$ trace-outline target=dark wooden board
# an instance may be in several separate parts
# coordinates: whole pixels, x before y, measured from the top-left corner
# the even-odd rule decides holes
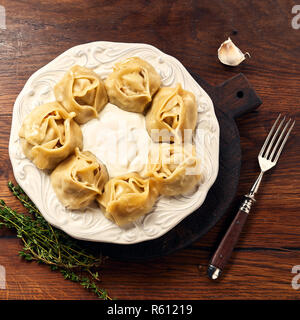
[[[220,126],[220,144],[219,171],[218,176],[214,184],[208,193],[206,199],[200,208],[182,221],[175,227],[164,235],[156,239],[130,245],[102,244],[89,244],[97,249],[100,247],[105,254],[111,257],[124,260],[136,260],[156,258],[168,254],[185,247],[198,239],[208,231],[225,213],[235,196],[239,180],[241,161],[240,137],[235,122],[234,118],[257,108],[261,103],[260,99],[252,88],[244,75],[240,74],[226,81],[222,84],[216,87],[211,86],[197,75],[193,74],[194,77],[198,82],[207,92],[213,101],[217,118]]]

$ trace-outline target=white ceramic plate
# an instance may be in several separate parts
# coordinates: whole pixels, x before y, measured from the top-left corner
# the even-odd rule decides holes
[[[17,98],[14,106],[10,140],[9,145],[9,153],[16,180],[40,210],[46,220],[53,225],[61,229],[73,237],[84,240],[124,244],[131,244],[153,239],[161,236],[174,227],[182,220],[201,206],[205,199],[208,191],[217,177],[219,156],[219,127],[211,99],[192,77],[180,62],[175,58],[165,54],[153,46],[145,44],[104,42],[89,43],[73,47],[62,54],[32,75]],[[113,65],[119,61],[132,56],[138,56],[152,64],[162,77],[162,86],[173,86],[180,82],[183,88],[194,93],[197,101],[198,111],[198,122],[194,139],[202,164],[202,181],[195,191],[188,195],[168,198],[164,197],[159,198],[152,212],[141,218],[125,228],[120,228],[112,222],[104,217],[99,208],[95,206],[86,209],[82,212],[66,210],[59,202],[51,186],[49,175],[35,167],[24,155],[21,148],[18,133],[24,118],[34,107],[54,100],[53,87],[70,67],[76,64],[91,68],[104,79],[112,70]]]

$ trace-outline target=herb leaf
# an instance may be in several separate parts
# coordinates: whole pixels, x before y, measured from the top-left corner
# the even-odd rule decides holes
[[[16,230],[17,237],[21,239],[23,243],[23,249],[19,251],[19,255],[28,261],[33,261],[46,264],[50,266],[51,270],[59,270],[62,274],[64,278],[80,284],[85,288],[95,293],[100,299],[111,300],[106,290],[98,287],[96,283],[100,281],[98,272],[94,270],[100,266],[105,261],[106,257],[89,252],[79,241],[71,237],[62,231],[50,225],[43,217],[38,209],[31,200],[19,186],[9,182],[8,187],[13,194],[22,204],[27,210],[29,214],[22,214],[10,208],[4,201],[0,199],[0,227],[12,228]]]

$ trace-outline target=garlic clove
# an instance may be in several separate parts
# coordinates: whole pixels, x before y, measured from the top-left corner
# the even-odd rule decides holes
[[[227,39],[229,40],[224,41],[221,45],[218,50],[218,57],[221,62],[226,65],[232,66],[236,66],[240,64],[241,62],[245,60],[247,54],[250,58],[250,55],[247,51],[245,54],[234,44],[230,38]]]

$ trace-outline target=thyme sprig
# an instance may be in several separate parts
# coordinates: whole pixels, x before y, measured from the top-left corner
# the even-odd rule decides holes
[[[0,228],[3,227],[15,229],[18,237],[23,241],[23,249],[19,251],[19,255],[28,261],[33,261],[46,264],[50,266],[52,270],[59,270],[62,274],[64,278],[80,284],[85,288],[93,292],[100,298],[106,300],[111,300],[106,290],[98,287],[96,283],[100,281],[99,273],[95,271],[104,261],[105,257],[90,252],[77,240],[69,236],[62,231],[50,225],[43,217],[38,209],[25,193],[20,186],[15,186],[12,182],[8,182],[8,187],[13,194],[22,204],[27,210],[29,214],[22,214],[10,208],[4,201],[0,199]]]

